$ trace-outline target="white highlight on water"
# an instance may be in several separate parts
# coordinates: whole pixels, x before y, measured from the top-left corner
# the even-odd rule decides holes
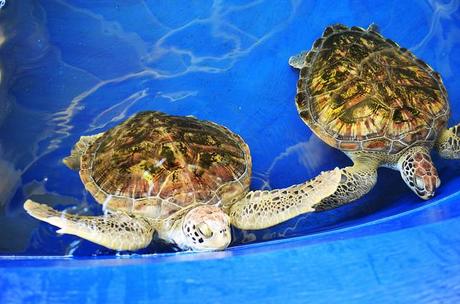
[[[81,239],[78,239],[74,241],[70,243],[70,244],[67,249],[66,247],[66,251],[65,255],[72,256],[73,256],[75,251],[78,249],[81,242]]]

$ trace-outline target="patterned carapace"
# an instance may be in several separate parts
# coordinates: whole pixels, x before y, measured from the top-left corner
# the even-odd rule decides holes
[[[237,191],[243,191],[249,186],[250,166],[250,159],[248,147],[240,137],[227,129],[211,122],[198,120],[192,117],[171,116],[158,112],[140,112],[122,123],[107,131],[91,145],[83,155],[80,175],[86,187],[99,202],[108,199],[112,208],[123,208],[127,199],[137,200],[134,209],[140,209],[143,204],[155,205],[155,197],[159,203],[167,199],[175,205],[185,206],[195,203],[206,203],[213,198],[215,204],[220,200],[218,189],[231,182],[237,182],[243,188]],[[120,205],[117,205],[117,197],[121,198]],[[169,210],[167,215],[175,210]]]
[[[301,77],[298,82],[297,106],[302,118],[320,138],[330,145],[345,151],[373,151],[394,154],[418,142],[426,142],[430,144],[437,138],[439,130],[446,126],[449,115],[449,110],[446,91],[438,74],[409,51],[398,46],[395,42],[384,38],[377,32],[356,27],[349,28],[341,25],[336,25],[325,30],[322,37],[315,42],[312,49],[305,57],[305,66],[301,71]]]

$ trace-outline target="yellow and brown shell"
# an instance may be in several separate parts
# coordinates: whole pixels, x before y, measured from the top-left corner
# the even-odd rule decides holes
[[[340,24],[326,28],[321,38],[314,43],[313,47],[305,56],[297,87],[296,104],[301,117],[320,138],[330,145],[345,151],[372,151],[394,154],[416,143],[433,144],[439,132],[446,124],[449,117],[449,105],[447,99],[447,94],[439,74],[421,60],[416,58],[409,50],[400,47],[394,42],[383,37],[372,27],[366,30],[358,27],[347,27]]]
[[[164,218],[195,203],[207,204],[225,204],[242,195],[248,190],[251,172],[251,161],[249,149],[242,138],[220,125],[190,117],[172,116],[158,112],[147,111],[137,114],[106,132],[93,143],[81,157],[80,176],[87,189],[97,201],[110,209],[123,210],[134,213],[139,213],[155,218]]]

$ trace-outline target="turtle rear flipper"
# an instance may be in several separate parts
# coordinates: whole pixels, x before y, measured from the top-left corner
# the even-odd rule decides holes
[[[85,153],[89,146],[94,143],[97,139],[103,135],[103,133],[100,133],[95,135],[89,136],[81,136],[79,140],[72,149],[71,154],[67,157],[63,159],[63,163],[68,167],[73,170],[77,170],[77,172],[80,168],[80,160],[81,156]]]
[[[33,217],[60,228],[57,232],[63,234],[70,234],[75,235],[114,250],[135,250],[147,247],[153,239],[154,228],[150,222],[144,218],[119,212],[115,213],[111,213],[103,216],[83,216],[67,214],[57,211],[46,205],[37,203],[31,200],[27,200],[24,204],[24,209]]]

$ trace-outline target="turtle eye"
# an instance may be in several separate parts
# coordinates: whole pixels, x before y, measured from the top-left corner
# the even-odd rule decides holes
[[[208,224],[204,223],[200,223],[197,228],[200,233],[207,238],[208,238],[212,237],[213,233],[211,229]]]

